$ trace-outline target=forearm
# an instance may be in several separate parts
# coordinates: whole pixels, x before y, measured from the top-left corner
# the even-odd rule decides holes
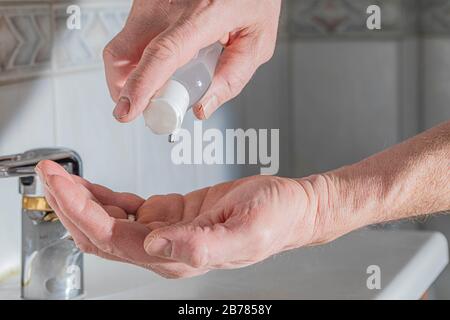
[[[323,175],[306,178],[314,192],[319,213],[320,224],[318,242],[329,241],[352,230],[371,224],[435,213],[449,211],[450,207],[450,122],[447,122],[393,147],[353,165],[344,167],[327,173]]]

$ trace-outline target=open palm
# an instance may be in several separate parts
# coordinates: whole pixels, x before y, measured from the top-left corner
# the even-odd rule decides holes
[[[221,184],[192,192],[184,196],[177,194],[150,197],[147,201],[133,194],[114,192],[106,188],[68,174],[62,167],[52,161],[44,161],[38,165],[37,172],[46,185],[46,198],[74,239],[78,247],[84,252],[94,254],[104,258],[132,263],[149,269],[167,278],[191,277],[218,268],[237,268],[258,262],[278,252],[297,247],[314,243],[316,214],[310,208],[308,190],[296,181],[284,178],[257,176]],[[127,218],[134,216],[132,220]]]

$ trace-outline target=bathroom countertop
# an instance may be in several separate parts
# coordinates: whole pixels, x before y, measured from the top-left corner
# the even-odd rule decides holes
[[[445,267],[449,261],[447,240],[442,234],[435,232],[407,231],[387,231],[363,230],[346,236],[328,245],[299,249],[278,255],[256,265],[239,270],[215,271],[198,278],[182,280],[156,280],[145,286],[102,297],[104,299],[418,299],[425,293]],[[371,289],[367,287],[368,278],[373,275],[373,270],[380,271],[381,289]]]
[[[409,231],[387,231],[364,230],[352,233],[326,245],[299,249],[276,255],[258,264],[238,270],[214,271],[198,278],[179,280],[166,280],[144,269],[130,265],[108,261],[92,256],[85,256],[85,273],[86,299],[419,299],[432,284],[448,263],[448,247],[446,238],[442,234],[435,232]],[[0,283],[0,299],[18,299],[20,295],[18,274],[13,274],[7,280],[3,279]],[[367,284],[368,278],[375,275],[370,272],[376,271],[380,271],[380,289],[368,289]]]

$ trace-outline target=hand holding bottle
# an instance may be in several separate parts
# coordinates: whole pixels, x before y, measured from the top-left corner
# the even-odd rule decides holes
[[[269,60],[273,55],[277,34],[281,0],[244,0],[214,1],[208,0],[176,1],[158,0],[154,1],[142,0],[135,0],[125,27],[104,49],[104,57],[107,80],[112,98],[117,104],[113,114],[119,122],[130,122],[142,113],[158,90],[164,86],[175,71],[186,64],[201,50],[219,41],[226,46],[218,63],[211,86],[203,97],[194,107],[194,113],[200,119],[206,119],[221,105],[239,94],[259,66]]]

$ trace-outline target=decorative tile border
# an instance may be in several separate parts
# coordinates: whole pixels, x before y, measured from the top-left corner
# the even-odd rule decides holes
[[[0,83],[55,72],[63,72],[101,66],[101,53],[104,46],[122,27],[127,17],[131,0],[86,0],[8,1],[0,0]],[[367,37],[400,37],[411,34],[436,35],[450,35],[450,0],[284,0],[284,6],[280,28],[280,38]],[[371,31],[366,28],[366,8],[372,4],[378,4],[382,9],[383,30],[379,31]],[[66,28],[67,6],[74,3],[79,4],[82,10],[82,30],[70,30]],[[419,12],[421,17],[415,19]]]
[[[415,31],[415,0],[308,0],[290,0],[289,4],[291,17],[290,18],[289,32],[292,37],[315,37],[356,36],[373,37],[400,36],[411,33]],[[379,5],[382,11],[383,28],[379,31],[369,30],[366,26],[366,20],[368,16],[366,10],[371,5]]]
[[[70,69],[77,69],[85,67],[94,66],[102,63],[102,52],[105,45],[122,29],[129,11],[129,6],[116,3],[115,5],[101,3],[93,4],[80,4],[82,15],[81,14],[82,28],[79,30],[69,30],[66,26],[67,16],[66,11],[67,5],[55,5],[53,8],[55,40],[55,49],[54,54],[55,66],[57,70]]]
[[[30,5],[17,7],[5,6],[0,6],[0,36],[1,40],[0,51],[0,81],[7,80],[12,78],[29,77],[50,70],[51,54],[51,30],[50,5]]]
[[[15,4],[0,1],[0,82],[3,83],[55,72],[62,72],[102,66],[101,52],[104,46],[124,25],[130,6],[130,0],[102,1],[69,1],[55,0],[51,3],[44,1],[34,4]],[[66,26],[67,16],[66,9],[68,5],[75,3],[81,7],[81,16],[82,26],[81,30],[68,30]]]
[[[423,35],[450,35],[450,0],[421,0],[420,7],[420,11],[422,12],[420,24],[420,30]]]

